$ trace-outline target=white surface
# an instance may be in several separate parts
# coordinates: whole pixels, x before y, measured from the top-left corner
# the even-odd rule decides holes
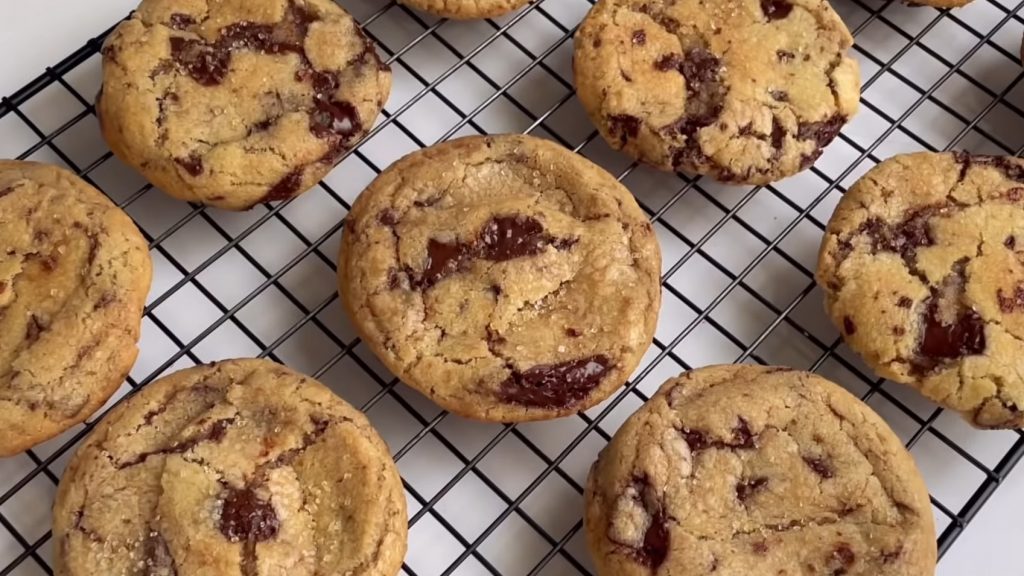
[[[135,0],[4,2],[0,33],[0,96],[10,93],[126,14]],[[582,420],[574,419],[522,426],[477,467],[496,483],[500,494],[470,473],[435,508],[470,543],[545,466],[520,440],[527,437],[552,459],[583,427]],[[1015,549],[1024,538],[1019,517],[1024,504],[1024,473],[1017,469],[940,564],[941,576],[1023,574]],[[592,433],[521,507],[557,541],[579,516],[579,499],[566,481],[580,482],[603,440]],[[934,495],[957,510],[979,481],[979,473],[928,433],[913,449]],[[893,67],[921,87],[913,89],[887,73],[864,96],[880,111],[896,118],[945,72],[946,65],[915,47]],[[511,514],[480,547],[481,556],[507,576],[526,572],[550,547],[519,514]],[[721,217],[746,191],[701,183],[711,195],[689,191],[664,217],[693,243]],[[405,478],[427,500],[462,467],[458,459],[430,434],[398,462]],[[408,564],[420,576],[438,574],[465,548],[429,513],[413,528]],[[219,309],[189,284],[156,309],[155,315],[186,343],[222,315]],[[233,250],[199,277],[228,308],[264,280],[264,276]],[[743,290],[735,290],[711,316],[747,346],[775,316]],[[266,345],[302,316],[274,287],[237,315]],[[782,309],[807,285],[807,276],[773,254],[758,266],[745,282]],[[48,529],[45,501],[52,496],[53,484],[39,476],[1,509],[32,542]],[[690,365],[731,361],[743,352],[706,319],[673,350]],[[295,235],[273,219],[242,243],[272,273],[305,248]],[[200,264],[225,241],[206,221],[196,218],[162,245],[188,269]],[[282,212],[308,239],[315,239],[343,216],[343,209],[320,190],[308,194]],[[732,220],[703,247],[735,275],[765,244]],[[729,279],[696,255],[668,282],[702,309],[725,287]],[[1016,436],[973,431],[947,413],[935,426],[993,467]],[[280,347],[276,353],[295,368],[313,373],[338,349],[310,325]],[[309,257],[281,280],[309,308],[333,292],[333,275],[323,260]],[[400,118],[405,127],[428,144],[450,128],[460,116],[431,94]],[[821,352],[784,323],[756,351],[764,360],[805,367]],[[794,218],[796,211],[762,190],[738,214],[769,240]],[[189,212],[187,207],[152,191],[127,208],[145,230],[156,236]],[[941,149],[958,134],[963,122],[928,102],[904,124],[915,134]],[[536,69],[510,91],[535,115],[542,114],[567,92],[545,72]],[[200,360],[259,353],[260,348],[229,321],[194,348]],[[368,412],[395,451],[422,428],[388,396]],[[997,93],[1018,76],[1018,65],[987,47],[964,68]],[[473,60],[500,85],[530,62],[518,49],[502,39]],[[466,70],[441,83],[438,92],[468,113],[493,92],[493,87]],[[500,429],[448,417],[436,428],[467,459]],[[950,61],[956,62],[978,39],[946,18],[925,38],[923,45]],[[321,378],[358,406],[378,388],[347,358]],[[640,169],[624,180],[643,202],[656,209],[683,184],[674,177]],[[935,92],[939,99],[970,120],[992,99],[956,75]],[[392,125],[362,147],[364,155],[380,169],[416,145]],[[430,37],[405,56],[420,74],[432,80],[458,59]],[[44,129],[54,129],[73,114],[66,94],[42,94],[23,110]],[[490,132],[524,130],[532,121],[501,97],[474,119]],[[149,320],[135,377],[143,378],[178,349]],[[400,13],[381,19],[370,28],[392,52],[420,34],[422,27]],[[857,35],[859,45],[885,62],[907,41],[878,20]],[[1012,149],[1024,145],[1024,119],[998,106],[981,124]],[[349,202],[373,175],[372,167],[353,157],[327,179]],[[512,33],[536,54],[563,34],[534,12]],[[667,343],[695,317],[695,312],[667,291],[657,338]],[[90,123],[71,131],[58,142],[80,166],[97,157],[98,140]],[[439,34],[464,54],[494,32],[487,23],[444,24]],[[811,267],[820,231],[804,222],[780,244],[803,267]],[[592,130],[573,101],[552,115],[550,124],[567,139],[578,143]],[[824,343],[836,337],[822,316],[816,291],[790,315]],[[93,174],[109,194],[123,201],[142,181],[112,163]],[[866,108],[844,133],[860,146],[869,146],[889,124],[877,112]],[[803,207],[827,185],[818,176],[806,174],[776,187]],[[938,14],[933,11],[893,6],[884,11],[888,19],[913,35]],[[859,153],[846,142],[836,142],[817,165],[829,177],[839,176]],[[1005,15],[985,0],[957,13],[957,17],[984,33]],[[0,153],[14,155],[36,142],[25,129],[0,121]],[[891,403],[877,395],[870,402],[906,440],[917,427]],[[569,28],[586,12],[582,0],[551,0],[542,5]],[[391,111],[419,92],[422,84],[398,66]],[[33,467],[27,456],[0,462],[0,493]],[[157,254],[154,298],[178,281],[182,274]],[[879,157],[921,147],[902,130],[891,135],[876,152]],[[618,175],[628,164],[597,142],[583,151]],[[235,235],[262,213],[262,208],[246,215],[212,214],[218,225]],[[1013,20],[996,37],[996,43],[1014,54],[1019,46],[1022,24]],[[72,84],[88,96],[97,82],[95,60],[76,71]],[[859,393],[864,384],[830,359],[821,371]],[[886,388],[923,418],[933,407],[908,391],[886,384]],[[639,386],[648,392],[681,367],[667,358]],[[687,247],[658,225],[667,268]],[[640,402],[631,395],[601,423],[608,433]],[[836,6],[853,29],[868,13],[848,0],[837,0]],[[334,304],[321,317],[346,341],[352,335]],[[22,549],[0,527],[0,569]],[[568,78],[568,43],[546,60],[554,72]],[[430,405],[403,388],[399,393],[428,421],[436,414]],[[370,0],[344,1],[361,19],[383,4]],[[557,554],[543,574],[576,574],[564,556]],[[976,132],[963,141],[973,149],[1000,150]],[[823,222],[836,198],[834,191],[812,214]],[[483,566],[471,556],[457,574],[481,574]],[[566,549],[587,566],[579,534]],[[874,75],[879,66],[861,55],[864,78]],[[336,234],[321,252],[333,259]],[[366,349],[356,349],[359,357],[377,368]],[[44,456],[61,444],[59,439],[39,450]],[[1008,98],[1021,106],[1021,90],[1012,90]],[[15,574],[37,574],[30,562]],[[868,163],[857,168],[844,182],[866,171]],[[412,515],[423,503],[410,496]],[[67,459],[65,455],[52,467],[57,474]]]

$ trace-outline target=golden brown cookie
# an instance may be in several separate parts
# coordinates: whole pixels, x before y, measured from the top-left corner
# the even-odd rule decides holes
[[[860,79],[857,62],[846,54],[854,38],[826,0],[600,0],[587,16],[575,37],[574,67],[577,92],[586,111],[609,145],[643,162],[665,170],[680,170],[709,176],[724,182],[766,184],[794,174],[812,165],[858,108]]]
[[[313,380],[267,360],[234,360],[188,369],[154,382],[109,413],[79,448],[61,480],[54,508],[55,573],[62,576],[193,575],[314,575],[393,576],[398,573],[406,549],[407,515],[401,480],[387,448],[365,416]]]
[[[843,389],[815,375],[783,368],[738,365],[701,368],[669,381],[619,429],[591,470],[586,491],[585,527],[599,576],[687,576],[834,575],[857,576],[922,576],[934,574],[936,562],[935,528],[927,490],[911,456],[881,418]]]
[[[151,281],[151,264],[147,243],[129,217],[100,192],[63,168],[27,162],[0,161],[0,457],[15,454],[53,437],[85,419],[107,401],[124,380],[135,362],[143,308]]]
[[[448,410],[474,418],[501,422],[546,419],[579,412],[605,399],[624,383],[652,341],[660,300],[660,253],[651,224],[628,191],[600,167],[556,144],[529,136],[467,137],[413,153],[386,169],[357,200],[347,219],[338,269],[342,298],[362,338],[392,372]]]
[[[108,38],[103,49],[103,89],[97,106],[104,135],[113,152],[166,192],[178,198],[233,210],[248,209],[257,203],[284,200],[306,191],[330,171],[337,160],[369,131],[389,94],[392,75],[351,16],[331,0],[143,0],[137,11]]]
[[[402,4],[439,16],[458,20],[479,19],[495,17],[514,11],[528,4],[531,0],[400,0]]]
[[[959,411],[976,426],[987,428],[1018,428],[1024,423],[1024,277],[1024,160],[953,153],[920,153],[891,157],[868,172],[844,195],[828,225],[821,249],[817,280],[825,294],[827,311],[847,342],[881,376],[913,386],[941,405]]]

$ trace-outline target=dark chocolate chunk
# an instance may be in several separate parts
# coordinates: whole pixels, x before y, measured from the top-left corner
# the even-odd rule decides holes
[[[795,59],[795,54],[792,52],[784,50],[776,50],[776,58],[781,62],[789,62]]]
[[[985,322],[977,313],[963,302],[963,263],[960,262],[953,273],[944,280],[942,286],[933,289],[922,318],[922,336],[918,346],[918,358],[916,363],[919,369],[933,368],[939,362],[982,353],[986,348]]]
[[[273,538],[277,535],[280,524],[276,512],[270,503],[259,498],[253,489],[247,487],[240,489],[229,488],[224,498],[220,518],[219,529],[226,538],[233,542],[247,541],[262,542]]]
[[[752,433],[746,420],[742,417],[738,417],[738,422],[733,431],[733,442],[729,445],[734,448],[752,449],[756,447],[756,436]]]
[[[31,344],[37,341],[42,333],[49,327],[49,323],[45,318],[33,313],[29,317],[26,328],[26,339],[27,343]]]
[[[667,522],[663,512],[659,509],[652,517],[644,536],[643,546],[637,551],[637,558],[641,563],[655,571],[664,563],[668,553],[670,538]]]
[[[638,135],[641,123],[641,119],[634,116],[624,114],[620,114],[607,117],[609,130],[614,138],[618,139],[620,146],[624,146],[629,139],[634,138]]]
[[[646,43],[646,34],[644,30],[640,29],[633,32],[632,37],[632,44],[641,46]]]
[[[196,24],[195,18],[187,14],[181,13],[173,13],[169,19],[169,26],[176,30],[183,31]]]
[[[745,503],[749,498],[762,489],[768,484],[768,477],[754,477],[756,478],[747,479],[740,482],[736,485],[736,495],[740,503]]]
[[[656,62],[656,67],[663,70],[675,69],[686,78],[687,97],[684,115],[665,130],[687,136],[683,148],[673,151],[673,165],[678,169],[705,163],[708,159],[701,149],[696,135],[699,130],[714,123],[719,117],[723,109],[727,88],[721,79],[721,60],[702,46],[688,50],[685,55],[669,54],[662,57]],[[723,172],[722,179],[727,179]]]
[[[175,158],[175,163],[182,167],[187,173],[194,177],[196,177],[204,173],[205,168],[202,158],[197,154],[193,153],[186,158]]]
[[[833,567],[832,576],[840,576],[847,573],[849,568],[855,563],[855,554],[848,544],[844,543],[839,543],[832,553],[830,560],[830,566]]]
[[[362,131],[363,126],[360,120],[358,110],[349,102],[333,100],[317,99],[315,103],[315,109],[310,112],[310,131],[319,138],[340,137],[343,141],[347,142]]]
[[[683,59],[681,54],[675,53],[670,53],[661,56],[655,63],[655,68],[659,71],[665,72],[674,70],[676,71],[680,71],[680,66]]]
[[[176,576],[177,572],[175,562],[165,539],[159,532],[151,531],[143,543],[143,553],[144,557],[142,571],[142,576]]]
[[[803,460],[819,477],[826,479],[831,479],[834,475],[834,471],[830,463],[824,457],[808,456],[804,456]]]
[[[583,334],[578,330],[571,327],[566,327],[565,332],[568,337],[575,338],[579,337]],[[3,290],[0,290],[0,294],[2,294]]]
[[[912,299],[906,296],[901,296],[897,301],[896,305],[901,308],[908,309],[912,307],[913,303]]]
[[[493,218],[485,224],[477,239],[470,242],[459,242],[451,243],[430,239],[427,246],[427,263],[417,282],[418,288],[429,288],[444,278],[461,270],[473,260],[481,259],[496,262],[501,262],[542,253],[549,245],[557,250],[566,250],[572,247],[577,240],[555,238],[546,233],[541,222],[531,217],[519,216],[499,216]]]
[[[706,434],[698,430],[684,429],[680,432],[692,452],[704,450],[712,446],[714,443],[710,441]]]
[[[712,439],[703,431],[684,428],[681,433],[692,452],[698,452],[709,448],[730,449],[751,449],[756,448],[757,436],[750,430],[748,422],[743,417],[738,417],[736,426],[732,430],[733,434],[732,439],[725,441]]]
[[[390,268],[388,274],[388,284],[387,282],[388,289],[393,290],[397,289],[401,287],[401,274],[396,268]]]
[[[752,543],[752,548],[753,552],[759,555],[765,554],[768,550],[767,540],[760,540]]]
[[[876,218],[872,218],[866,221],[859,227],[858,232],[866,234],[871,240],[874,250],[894,252],[900,254],[908,264],[912,264],[918,248],[932,246],[936,243],[930,231],[929,219],[940,211],[938,208],[930,207],[913,211],[903,220],[894,224],[886,223]]]
[[[848,316],[843,316],[843,327],[845,335],[852,335],[856,333],[856,326],[852,319]]]
[[[774,89],[769,91],[769,93],[773,100],[784,103],[789,101],[789,96],[788,92],[783,90]]]
[[[823,148],[829,144],[838,135],[846,121],[846,118],[840,114],[836,114],[831,117],[819,122],[799,122],[797,137],[801,140],[814,140],[819,148]]]
[[[227,51],[208,45],[200,40],[172,37],[170,41],[172,58],[186,71],[191,78],[201,85],[206,86],[215,86],[222,83],[227,74],[230,63],[230,56]]]
[[[141,453],[132,459],[119,464],[118,468],[122,469],[142,463],[151,456],[156,455],[183,454],[205,442],[219,443],[226,435],[228,429],[234,421],[233,419],[223,419],[215,421],[211,424],[209,429],[192,438],[177,442],[169,447],[163,449],[146,452]]]
[[[1005,294],[1002,288],[997,289],[997,298],[1001,311],[1005,313],[1011,313],[1019,309],[1024,309],[1024,285],[1018,284],[1014,289],[1012,294]]]
[[[1003,245],[1010,250],[1014,250],[1016,243],[1015,236],[1011,235],[1004,240]]]
[[[574,406],[587,397],[589,393],[601,383],[605,376],[614,366],[610,359],[602,355],[547,365],[538,365],[522,371],[515,370],[499,386],[498,394],[502,401],[531,407],[552,408],[564,408]]]
[[[299,168],[290,172],[274,185],[262,199],[261,202],[272,202],[285,200],[290,198],[298,192],[301,186],[304,173],[304,168]]]
[[[763,12],[769,21],[784,19],[790,14],[793,8],[793,4],[786,0],[761,0],[760,4]]]

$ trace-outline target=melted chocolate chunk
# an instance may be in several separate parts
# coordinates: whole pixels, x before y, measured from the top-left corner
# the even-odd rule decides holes
[[[273,507],[269,502],[261,500],[251,488],[235,489],[229,488],[223,502],[219,526],[220,532],[231,542],[249,541],[260,542],[272,539],[277,535],[280,525],[277,515]]]
[[[541,223],[532,217],[518,216],[499,216],[493,218],[485,224],[477,239],[470,242],[447,243],[432,239],[428,240],[427,253],[427,263],[416,284],[420,289],[428,289],[444,278],[461,270],[474,260],[482,259],[494,262],[501,262],[542,253],[549,246],[559,250],[567,250],[576,243],[577,239],[564,239],[554,238],[545,232]]]
[[[143,576],[175,576],[177,572],[174,559],[170,552],[169,548],[166,541],[160,533],[152,531],[143,543],[143,552],[144,558],[142,572]]]
[[[793,4],[786,0],[761,0],[760,4],[763,12],[769,21],[784,19],[789,16],[793,8]]]
[[[502,401],[531,407],[550,408],[565,408],[573,406],[586,398],[591,391],[599,385],[606,375],[613,367],[611,360],[602,354],[585,358],[553,364],[535,366],[523,371],[513,371],[506,380],[500,384],[498,394]]]
[[[741,504],[746,502],[749,498],[762,489],[768,484],[768,477],[756,477],[739,482],[736,486],[736,495]]]
[[[578,330],[571,327],[566,327],[565,332],[568,337],[575,338],[579,337],[583,334]],[[0,290],[0,291],[1,294],[4,291]]]
[[[999,156],[973,155],[961,153],[956,157],[964,166],[964,170],[973,165],[989,166],[995,168],[1004,174],[1008,178],[1015,181],[1024,183],[1024,166],[1019,165],[1009,160],[1008,158]]]
[[[182,167],[187,173],[194,177],[197,177],[204,173],[205,168],[202,158],[197,154],[194,153],[186,158],[175,158],[175,163]]]
[[[942,362],[984,352],[986,345],[984,320],[963,302],[963,265],[959,264],[955,272],[948,277],[940,288],[933,288],[922,319],[922,336],[918,346],[918,358],[915,363],[919,369],[930,369]]]
[[[848,569],[855,563],[855,554],[848,544],[844,543],[839,543],[832,553],[830,560],[830,566],[833,567],[832,576],[840,576],[847,573]]]
[[[906,296],[901,296],[897,301],[896,305],[901,308],[908,309],[912,307],[913,303],[912,299]]]
[[[302,180],[304,172],[303,168],[299,168],[289,173],[285,176],[277,183],[269,189],[268,193],[262,198],[261,202],[272,202],[285,200],[290,198],[298,192],[302,184]]]
[[[15,187],[13,186],[2,189],[0,189],[0,198],[2,198],[15,191]]]
[[[779,61],[784,63],[789,62],[795,59],[795,54],[792,52],[784,50],[776,50],[776,57]]]
[[[623,114],[619,115],[612,115],[607,118],[609,130],[613,136],[619,140],[620,146],[624,146],[629,139],[634,138],[638,135],[641,124],[641,119],[630,115]]]
[[[852,335],[856,333],[856,326],[852,319],[847,316],[843,316],[843,327],[845,335]]]
[[[1024,285],[1017,285],[1014,289],[1012,294],[1004,294],[1003,288],[997,289],[997,298],[999,305],[1001,311],[1005,313],[1011,313],[1019,309],[1024,309]]]
[[[1011,250],[1015,250],[1016,241],[1015,236],[1011,235],[1004,240],[1003,245],[1007,248]]]
[[[825,120],[817,122],[799,122],[797,138],[801,140],[812,140],[816,142],[818,147],[822,148],[826,146],[838,135],[846,121],[845,117],[839,114],[837,114]]]
[[[892,224],[886,223],[876,218],[869,219],[860,226],[857,232],[866,234],[872,241],[873,249],[898,253],[912,268],[917,249],[923,247],[933,246],[935,242],[930,229],[929,219],[939,212],[939,208],[929,207],[912,212],[902,221]]]
[[[659,510],[651,517],[651,521],[644,535],[643,545],[636,553],[638,561],[655,571],[664,563],[668,553],[670,538],[667,521],[663,512]]]
[[[319,138],[340,137],[343,141],[347,142],[362,131],[363,127],[357,110],[351,103],[333,100],[317,99],[315,105],[315,110],[310,113],[310,131]]]
[[[388,284],[387,282],[388,289],[393,290],[397,289],[401,287],[401,275],[399,271],[394,268],[390,268],[388,274]]]
[[[156,455],[182,454],[194,448],[200,444],[206,442],[218,443],[225,437],[228,429],[234,421],[233,419],[222,419],[212,423],[210,429],[200,434],[195,437],[178,442],[164,449],[141,453],[134,458],[128,461],[119,464],[117,468],[122,469],[137,465],[143,462],[151,456]],[[152,416],[146,416],[152,418]]]
[[[804,456],[803,461],[819,476],[824,479],[831,479],[834,475],[834,471],[830,463],[824,457]]]
[[[227,74],[230,63],[230,57],[229,53],[214,46],[210,46],[199,40],[173,37],[170,40],[172,58],[186,71],[191,78],[201,85],[206,86],[215,86],[222,83]]]
[[[112,304],[117,301],[116,295],[112,292],[106,290],[100,297],[97,301],[94,306],[94,311],[106,308]]]
[[[662,56],[654,65],[660,70],[666,71],[675,69],[686,79],[687,97],[684,116],[665,129],[687,137],[684,146],[673,153],[673,164],[677,169],[700,164],[707,162],[708,158],[701,149],[697,136],[699,130],[714,123],[719,117],[723,109],[727,88],[721,79],[721,60],[705,48],[699,47],[688,50],[685,55],[671,54]],[[727,171],[723,170],[722,179],[727,179]]]
[[[748,422],[743,417],[738,417],[736,426],[732,429],[733,437],[727,441],[711,439],[705,432],[698,430],[693,430],[685,428],[680,432],[692,452],[698,452],[709,448],[728,449],[751,449],[756,448],[756,435],[751,432]]]
[[[42,333],[49,327],[49,323],[42,317],[35,314],[31,314],[26,327],[26,339],[27,343],[31,344],[37,341]]]
[[[169,26],[176,30],[183,31],[196,24],[195,18],[187,14],[181,13],[173,13],[169,19]]]
[[[393,226],[398,223],[399,219],[398,213],[392,209],[388,208],[378,213],[377,219],[380,224],[387,226]]]
[[[633,32],[631,40],[632,44],[641,46],[646,43],[646,34],[644,30],[637,30]]]

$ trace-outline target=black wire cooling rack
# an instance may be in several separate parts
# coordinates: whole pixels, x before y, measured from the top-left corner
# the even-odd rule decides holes
[[[1024,454],[1024,439],[1019,432],[977,432],[903,388],[875,378],[842,344],[825,318],[812,277],[817,244],[832,207],[847,185],[883,158],[900,151],[958,149],[1017,155],[1024,146],[1024,97],[1017,51],[1024,26],[1019,5],[982,0],[954,13],[868,0],[835,0],[835,6],[855,34],[864,83],[861,112],[811,171],[768,187],[724,187],[705,179],[658,173],[632,165],[606,148],[581,111],[571,85],[571,37],[590,4],[587,0],[543,0],[503,19],[473,22],[438,21],[391,2],[341,1],[360,21],[395,70],[395,89],[382,119],[370,134],[318,188],[293,201],[234,215],[174,201],[152,189],[111,155],[98,135],[92,98],[99,86],[99,53],[104,33],[0,103],[0,150],[15,149],[11,156],[64,164],[98,187],[132,215],[149,241],[155,264],[155,286],[146,310],[140,359],[119,397],[181,367],[233,356],[265,356],[311,374],[366,412],[390,444],[401,469],[410,507],[410,549],[403,569],[406,574],[592,574],[581,532],[582,487],[588,466],[616,428],[664,379],[690,367],[725,361],[782,364],[817,371],[852,390],[884,416],[911,449],[928,480],[939,531],[939,553],[945,553]],[[334,263],[343,218],[355,196],[376,174],[404,153],[461,134],[523,131],[550,138],[606,166],[632,190],[653,221],[664,251],[664,304],[655,342],[627,389],[579,417],[517,426],[479,425],[443,413],[388,374],[358,340],[340,310],[335,292]],[[49,503],[65,463],[92,425],[84,425],[19,457],[0,461],[0,575],[50,573]]]

